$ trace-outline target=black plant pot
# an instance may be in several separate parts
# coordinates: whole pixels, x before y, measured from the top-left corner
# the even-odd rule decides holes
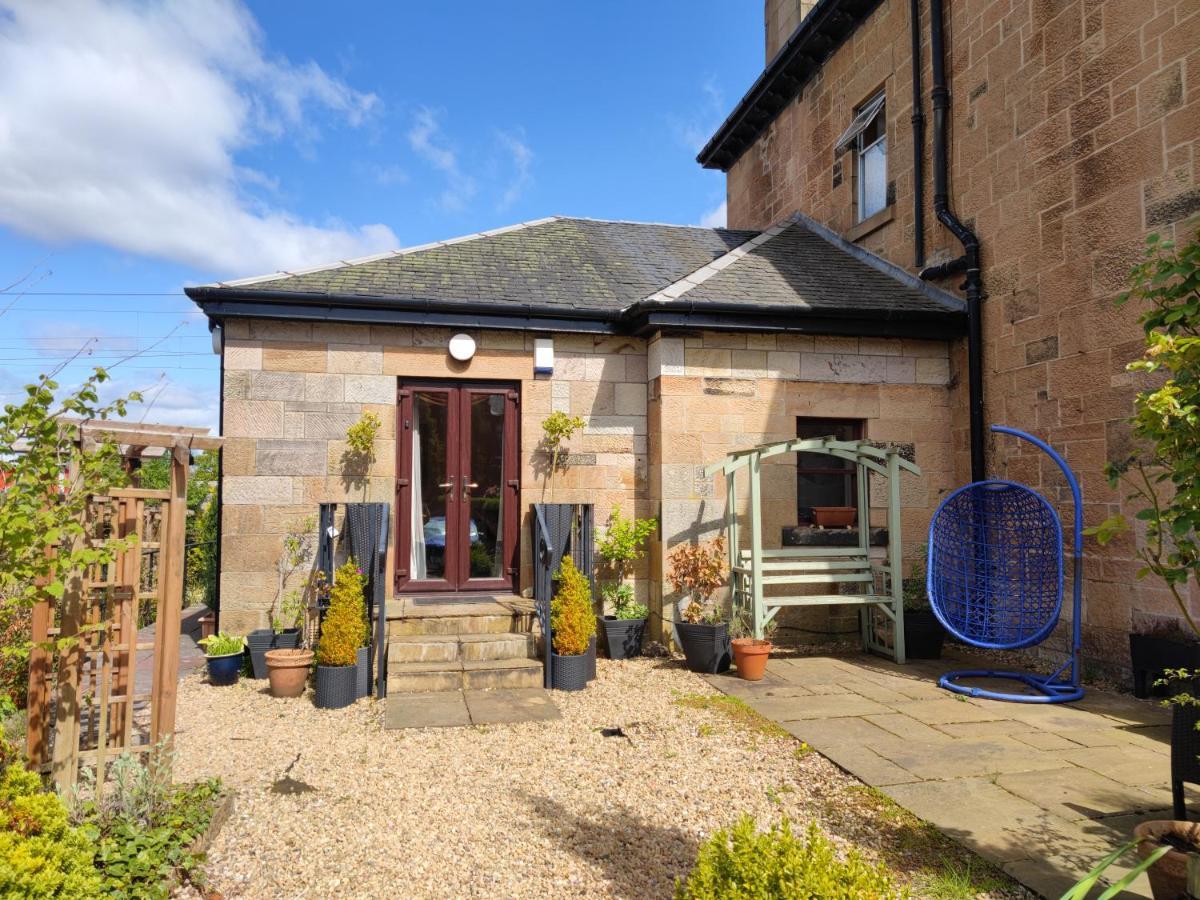
[[[614,616],[604,616],[601,621],[606,637],[606,647],[609,658],[615,660],[626,659],[640,656],[645,627],[646,619],[619,619]]]
[[[584,690],[589,680],[589,652],[571,656],[562,656],[552,652],[552,670],[551,687],[556,690],[571,691]],[[594,665],[594,656],[590,662]]]
[[[276,634],[273,643],[272,649],[296,649],[300,647],[301,633],[300,628],[290,628]]]
[[[356,675],[356,699],[367,696],[370,691],[370,647],[361,647],[357,652]]]
[[[585,655],[588,661],[588,670],[587,679],[589,682],[595,680],[596,676],[597,640],[596,635],[593,635],[589,641],[588,649]]]
[[[323,709],[339,709],[350,705],[356,700],[358,666],[327,666],[317,665],[315,705]]]
[[[675,626],[686,660],[686,667],[691,671],[699,673],[714,674],[727,671],[731,667],[732,655],[731,643],[726,622],[716,625],[676,622]]]
[[[1171,740],[1171,780],[1175,819],[1187,820],[1187,813],[1184,803],[1183,783],[1200,784],[1200,731],[1196,728],[1200,720],[1200,706],[1192,704],[1175,704],[1172,709]],[[1175,689],[1175,693],[1197,693],[1194,684]]]
[[[275,632],[270,628],[253,630],[247,637],[246,642],[250,654],[253,679],[264,679],[268,677],[268,670],[265,659],[265,653],[274,648]]]
[[[914,659],[940,659],[946,634],[945,630],[932,611],[923,609],[921,610],[904,610],[904,640],[906,657]]]
[[[1163,636],[1131,633],[1129,637],[1131,661],[1134,683],[1134,696],[1142,699],[1154,696],[1167,696],[1171,691],[1165,686],[1155,686],[1153,682],[1163,677],[1163,669],[1200,669],[1200,643],[1175,639]]]

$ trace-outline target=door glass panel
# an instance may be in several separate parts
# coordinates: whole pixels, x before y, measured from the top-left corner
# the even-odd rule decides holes
[[[464,494],[468,501],[469,519],[469,579],[500,578],[504,558],[503,535],[503,469],[506,399],[504,394],[471,392],[469,405],[471,445]]]
[[[412,517],[411,577],[416,580],[445,578],[448,523],[447,502],[449,487],[447,449],[449,409],[447,393],[441,392],[417,392],[413,393],[412,438]]]

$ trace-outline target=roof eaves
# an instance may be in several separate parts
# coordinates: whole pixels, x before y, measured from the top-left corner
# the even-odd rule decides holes
[[[967,306],[962,299],[923,280],[897,265],[848,240],[797,210],[790,219],[840,250],[898,282],[908,289],[916,291],[932,302],[950,311],[964,312]]]
[[[426,251],[491,237],[538,226],[558,220],[563,217],[549,216],[488,230],[406,248],[402,248],[368,256],[334,262],[296,270],[282,270],[276,273],[233,280],[216,282],[201,287],[235,288],[264,283],[290,277],[343,268]]]
[[[820,0],[806,16],[698,155],[696,160],[704,167],[728,171],[747,149],[797,95],[837,49],[880,4],[883,0]]]

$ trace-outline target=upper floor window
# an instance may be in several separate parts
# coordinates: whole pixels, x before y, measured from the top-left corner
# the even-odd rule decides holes
[[[887,204],[887,148],[885,94],[881,92],[872,97],[859,107],[851,124],[839,138],[836,145],[837,150],[849,148],[854,151],[855,169],[855,193],[856,221],[863,221],[883,209]]]

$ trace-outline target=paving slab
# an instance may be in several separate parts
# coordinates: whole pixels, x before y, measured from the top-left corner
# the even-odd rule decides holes
[[[387,699],[384,723],[385,729],[398,729],[432,727],[459,727],[469,725],[471,721],[462,691],[445,691],[420,694],[391,694]]]
[[[956,779],[977,776],[990,776],[1000,773],[1024,772],[1054,769],[1063,763],[1056,755],[1035,750],[1009,737],[993,737],[980,740],[962,740],[947,742],[907,741],[897,745],[878,747],[879,754],[923,779]]]
[[[815,749],[835,764],[870,785],[879,787],[918,780],[914,774],[894,764],[869,747],[851,740],[843,740],[830,736],[828,731],[814,732],[809,726],[828,726],[837,723],[854,724],[863,720],[849,719],[799,721],[782,723],[783,728]]]
[[[847,717],[889,713],[891,708],[859,695],[851,693],[845,694],[817,695],[806,697],[767,697],[753,700],[752,706],[762,714],[779,721]]]
[[[1097,819],[1129,814],[1141,814],[1171,805],[1171,792],[1164,786],[1132,786],[1119,784],[1094,772],[1071,765],[1063,768],[1031,773],[1012,773],[999,776],[996,782],[1000,787],[1066,820]]]
[[[929,725],[936,725],[971,722],[992,721],[1006,717],[1005,710],[995,708],[994,703],[984,706],[977,702],[946,693],[944,697],[939,699],[911,701],[903,706],[904,713]]]
[[[1114,747],[1095,747],[1061,752],[1061,757],[1079,766],[1096,772],[1116,782],[1127,785],[1169,784],[1170,768],[1170,753],[1161,753],[1130,745]]]
[[[941,741],[946,742],[954,740],[951,736],[903,713],[895,712],[884,714],[863,716],[864,720],[904,739],[931,742]]]
[[[465,700],[472,725],[508,724],[535,721],[548,721],[561,718],[561,714],[545,689],[541,688],[465,691]]]

